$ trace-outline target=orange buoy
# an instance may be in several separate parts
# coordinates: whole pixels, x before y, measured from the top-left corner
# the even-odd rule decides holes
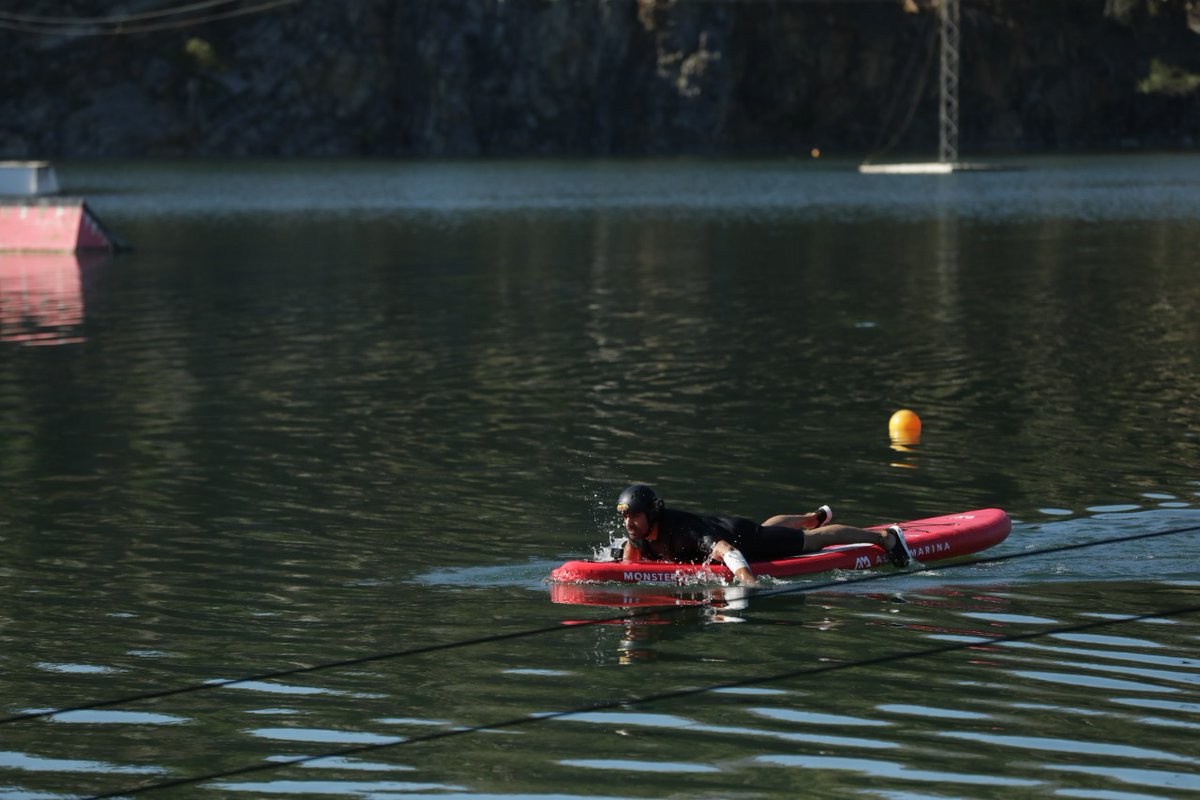
[[[917,414],[908,409],[902,409],[895,412],[889,420],[889,435],[894,444],[917,444],[920,440],[922,424]]]

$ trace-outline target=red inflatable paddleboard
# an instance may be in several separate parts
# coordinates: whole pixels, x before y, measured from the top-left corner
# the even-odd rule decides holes
[[[996,545],[1006,538],[1011,528],[1011,520],[1002,509],[989,508],[899,523],[916,562],[929,562],[971,554]],[[550,573],[550,580],[557,583],[590,583],[605,582],[682,585],[732,580],[731,573],[721,564],[676,564],[650,561],[633,563],[585,561],[568,561]],[[891,564],[888,554],[878,545],[857,544],[837,546],[786,559],[750,563],[754,575],[782,578],[834,570],[862,570]],[[877,525],[869,529],[882,531],[887,525]]]

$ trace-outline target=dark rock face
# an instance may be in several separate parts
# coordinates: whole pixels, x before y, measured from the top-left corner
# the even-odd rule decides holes
[[[892,139],[899,150],[933,152],[937,118],[937,14],[928,0],[881,0],[877,3],[776,2],[769,0],[306,0],[254,13],[191,25],[117,35],[104,23],[25,23],[0,16],[0,158],[91,156],[453,156],[719,154],[867,153]],[[1179,0],[1103,0],[1048,3],[962,0],[961,144],[964,151],[1191,146],[1200,130],[1199,5]],[[85,17],[92,3],[36,0],[25,14]],[[125,16],[171,5],[141,1],[106,9],[105,15]]]

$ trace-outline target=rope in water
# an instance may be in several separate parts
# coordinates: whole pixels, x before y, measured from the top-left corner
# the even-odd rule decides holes
[[[592,712],[672,700],[723,690],[825,673],[929,657],[985,645],[990,646],[1126,624],[1151,619],[1183,616],[1200,612],[1200,606],[1187,606],[1118,618],[1110,618],[1027,633],[991,638],[986,637],[919,650],[889,654],[857,661],[823,665],[709,685],[590,704],[556,712],[522,716],[476,726],[458,727],[425,735],[345,748],[335,751],[156,782],[90,796],[89,800],[129,796],[167,788],[175,788],[335,758],[343,758],[373,751],[487,731],[507,729],[545,720],[559,719]],[[592,625],[620,622],[687,607],[667,606],[607,618],[584,621],[572,626],[557,625],[361,657],[323,664],[270,672],[243,678],[186,686],[60,709],[41,711],[0,718],[0,724],[47,717],[72,711],[94,709],[280,677],[538,635]],[[1155,538],[1200,530],[1198,525],[969,560],[921,567],[924,572],[940,572]],[[771,597],[895,578],[906,573],[892,572],[866,575],[853,581],[833,581],[754,592],[755,597]]]
[[[929,657],[984,646],[990,647],[1010,643],[1030,641],[1046,637],[1092,630],[1148,620],[1180,617],[1200,612],[1200,605],[1191,605],[1124,617],[1097,620],[1031,632],[991,638],[984,637],[919,650],[889,654],[851,662],[824,665],[690,688],[595,703],[560,711],[523,716],[481,725],[454,728],[424,735],[350,747],[318,755],[297,757],[153,783],[91,796],[87,800],[124,797],[167,788],[175,788],[320,761],[331,758],[343,758],[381,750],[479,733],[513,728],[547,720],[562,719],[577,715],[685,698],[712,692],[779,681],[802,676],[810,676]]]
[[[49,717],[67,713],[108,708],[151,700],[341,668],[454,650],[469,647],[570,631],[589,626],[611,624],[710,606],[715,602],[711,600],[688,606],[660,606],[609,617],[578,621],[571,625],[556,624],[552,625],[368,655],[349,659],[259,673],[253,675],[151,691],[110,699],[51,709],[44,709],[0,717],[0,725]],[[943,572],[1068,552],[1098,546],[1107,546],[1180,534],[1200,530],[1200,526],[1188,526],[1008,554],[947,563],[922,565],[921,572]],[[904,572],[881,572],[849,580],[833,580],[819,583],[750,590],[750,597],[764,598],[846,587],[881,580],[889,580],[908,574]]]

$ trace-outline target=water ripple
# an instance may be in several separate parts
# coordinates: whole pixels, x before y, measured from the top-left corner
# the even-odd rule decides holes
[[[1032,670],[1016,670],[1013,674],[1020,677],[1075,687],[1082,687],[1109,692],[1173,693],[1179,690],[1171,687],[1159,686],[1148,683],[1095,677],[1071,672],[1064,673]]]
[[[1041,780],[1010,778],[988,774],[973,774],[966,772],[945,772],[910,768],[900,763],[871,759],[862,759],[828,756],[780,755],[765,755],[754,758],[757,763],[778,766],[808,769],[848,771],[878,779],[891,779],[942,784],[958,784],[1009,787],[1031,787],[1043,785]]]
[[[1120,783],[1131,784],[1173,791],[1177,790],[1200,791],[1200,780],[1194,772],[1174,772],[1163,770],[1144,769],[1095,765],[1045,764],[1042,768],[1054,772],[1076,772],[1110,779]]]
[[[1164,751],[1132,746],[1107,744],[1102,742],[1025,736],[1015,736],[969,732],[945,731],[938,734],[947,738],[964,739],[991,745],[1010,747],[1025,750],[1047,751],[1102,756],[1108,758],[1124,758],[1161,760],[1171,762],[1191,762],[1192,758]]]
[[[117,765],[100,761],[41,757],[13,751],[0,751],[0,768],[31,772],[76,773],[89,774],[123,774],[134,775],[163,774],[167,770],[157,767],[144,767]]]

